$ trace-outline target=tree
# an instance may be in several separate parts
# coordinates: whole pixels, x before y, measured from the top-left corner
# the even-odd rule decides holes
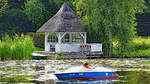
[[[88,42],[99,42],[103,43],[103,50],[106,56],[107,55],[111,55],[112,51],[112,41],[115,37],[119,43],[118,48],[119,48],[118,50],[122,52],[122,51],[126,50],[128,41],[134,37],[136,33],[136,27],[135,29],[136,24],[135,19],[136,21],[135,14],[144,12],[143,11],[143,8],[145,8],[144,4],[144,0],[105,0],[78,0],[74,2],[76,7],[77,13],[81,19],[81,20],[84,24],[84,28],[87,28],[88,32]]]
[[[26,0],[8,0],[9,9],[23,9],[24,3]]]
[[[21,33],[32,32],[34,27],[33,26],[31,22],[29,21],[27,17],[22,10],[18,9],[13,9],[9,10],[5,13],[7,14],[5,14],[1,17],[0,18],[0,36],[1,38],[1,34],[6,34],[4,33],[10,34],[19,33],[17,32]]]
[[[150,0],[145,0],[146,7],[147,7],[144,11],[145,14],[150,14]]]
[[[75,8],[72,3],[73,3],[74,0],[44,0],[46,1],[41,0],[41,1],[44,5],[46,9],[46,12],[44,13],[45,21],[46,21],[52,17],[52,16],[56,14],[63,4],[65,2],[69,4],[69,6],[71,6],[74,10]]]
[[[144,13],[140,14],[137,14],[136,16],[137,20],[136,20],[138,24],[137,25],[137,34],[140,36],[150,36],[150,27],[149,29],[150,23],[150,19],[149,21],[150,15],[150,0],[145,0],[145,4],[147,8],[145,10],[144,8]]]
[[[8,1],[6,0],[0,0],[0,16],[2,16],[5,12],[5,11],[8,6]]]
[[[33,22],[32,23],[36,26],[35,32],[41,25],[42,27],[42,24],[52,17],[54,15],[55,15],[63,3],[66,2],[70,4],[72,5],[70,6],[74,6],[71,4],[72,0],[44,0],[46,1],[40,0],[27,0],[27,2],[25,2],[25,6],[24,11],[28,17],[29,20]]]
[[[24,11],[26,15],[27,15],[29,20],[32,22],[35,27],[34,31],[38,30],[36,29],[38,28],[43,24],[44,20],[44,14],[46,11],[45,6],[38,0],[27,0],[27,3],[26,1]]]

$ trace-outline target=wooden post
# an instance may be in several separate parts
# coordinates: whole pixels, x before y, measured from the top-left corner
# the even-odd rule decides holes
[[[70,31],[69,36],[69,42],[72,43],[72,33]]]

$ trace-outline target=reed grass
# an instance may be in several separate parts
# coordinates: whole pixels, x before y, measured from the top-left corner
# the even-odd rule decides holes
[[[133,39],[133,41],[131,42],[131,46],[136,50],[143,49],[150,49],[150,37],[140,37]]]
[[[27,36],[21,35],[22,36],[17,35],[13,36],[12,37],[11,39],[8,35],[4,35],[3,39],[2,37],[2,42],[0,44],[0,58],[4,59],[5,60],[12,60],[10,59],[16,60],[31,59],[32,53],[34,50],[34,46],[32,40],[32,38],[30,36],[26,35]]]
[[[119,46],[116,46],[120,44],[118,42],[114,42],[113,45],[114,49],[113,47],[113,54],[115,55],[130,56],[140,56],[138,57],[145,56],[149,56],[150,58],[150,37],[137,37],[135,38],[129,42],[128,46],[126,51],[120,53],[119,51],[118,53],[117,47]]]
[[[71,60],[71,53],[69,51],[68,55],[68,59]]]
[[[57,54],[55,54],[55,60],[57,60],[59,55]]]
[[[62,55],[62,59],[65,60],[65,52],[62,52],[61,55]]]

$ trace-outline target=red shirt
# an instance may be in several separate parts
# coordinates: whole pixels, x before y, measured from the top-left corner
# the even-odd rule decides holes
[[[83,65],[84,68],[90,69],[91,68],[87,65]]]

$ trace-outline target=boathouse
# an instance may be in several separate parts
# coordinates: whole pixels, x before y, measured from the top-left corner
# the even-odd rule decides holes
[[[60,53],[63,52],[81,52],[102,52],[102,44],[96,43],[91,44],[87,43],[87,33],[86,31],[82,29],[82,25],[72,9],[69,7],[67,3],[64,3],[58,12],[42,26],[41,27],[37,32],[42,33],[44,32],[45,34],[45,51],[52,52]]]

